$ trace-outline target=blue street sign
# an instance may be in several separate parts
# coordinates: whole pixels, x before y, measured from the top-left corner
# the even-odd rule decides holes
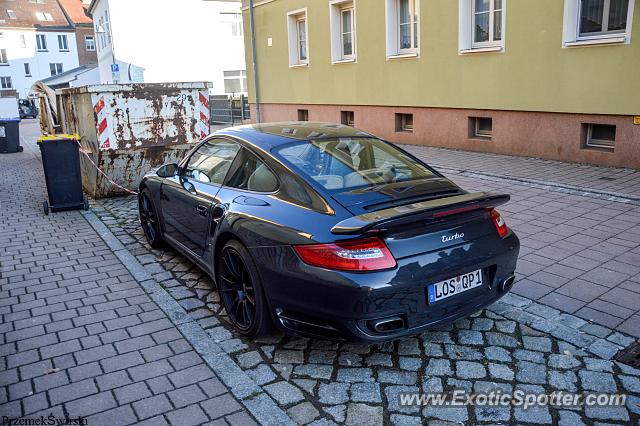
[[[118,73],[119,71],[119,64],[115,63],[111,64],[111,72],[114,73]]]

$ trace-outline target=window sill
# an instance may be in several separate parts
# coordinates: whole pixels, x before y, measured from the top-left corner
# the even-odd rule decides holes
[[[59,52],[66,53],[70,52],[70,50],[59,50]]]
[[[291,64],[290,63],[289,68],[305,68],[309,66],[309,64],[307,63],[301,63],[297,64]]]
[[[474,135],[468,138],[471,140],[478,141],[490,141],[492,140],[492,136],[484,136],[478,135]]]
[[[461,55],[473,54],[486,53],[503,53],[504,51],[504,47],[502,46],[490,46],[486,47],[480,47],[468,49],[460,50],[459,53]]]
[[[596,152],[605,153],[611,154],[614,153],[615,147],[596,146],[588,145],[583,145],[582,148],[584,150]]]
[[[11,64],[7,63],[0,63],[0,66],[8,66]]]
[[[419,56],[417,52],[413,52],[415,53],[404,53],[391,55],[387,55],[386,59],[389,60],[407,59],[416,58]]]
[[[349,59],[344,59],[333,61],[332,62],[333,65],[342,64],[355,63],[357,59],[353,58],[347,58]]]
[[[585,39],[581,39],[574,41],[564,43],[563,47],[580,47],[596,45],[624,44],[626,41],[626,36],[617,36],[615,37],[595,38]]]

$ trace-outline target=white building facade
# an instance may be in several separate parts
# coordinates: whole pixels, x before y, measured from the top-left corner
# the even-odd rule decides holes
[[[155,0],[94,0],[88,8],[93,18],[101,83],[147,83],[207,81],[212,83],[211,94],[238,94],[247,92],[241,8],[240,1],[182,0],[178,2],[159,2]]]
[[[47,29],[0,27],[0,88],[17,90],[20,98],[27,98],[31,87],[35,82],[64,72],[75,68],[79,65],[75,32],[71,28],[67,31]]]

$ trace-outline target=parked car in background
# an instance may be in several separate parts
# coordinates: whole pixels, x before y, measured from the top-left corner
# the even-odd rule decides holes
[[[20,117],[21,119],[30,118],[37,118],[38,114],[38,110],[35,103],[32,99],[18,99],[18,106]]]
[[[496,301],[512,288],[520,242],[495,208],[509,200],[508,194],[468,193],[428,165],[394,145],[349,126],[311,122],[287,122],[234,127],[215,132],[192,149],[179,164],[168,164],[144,177],[139,188],[140,221],[149,244],[154,248],[168,242],[213,277],[230,321],[241,334],[253,337],[267,333],[272,324],[289,333],[362,342],[379,342],[421,332],[472,313]]]

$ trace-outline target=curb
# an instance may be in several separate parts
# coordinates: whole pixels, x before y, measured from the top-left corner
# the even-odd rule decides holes
[[[247,375],[219,345],[215,343],[201,326],[194,320],[187,313],[151,275],[141,263],[125,247],[98,217],[93,211],[81,211],[82,215],[103,240],[139,284],[189,342],[230,391],[261,424],[270,425],[295,425],[288,415],[280,408],[270,396]]]

